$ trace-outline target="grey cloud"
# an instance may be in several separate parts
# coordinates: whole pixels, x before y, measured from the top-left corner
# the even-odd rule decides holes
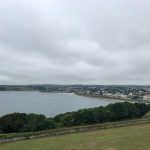
[[[52,1],[46,0],[40,1],[42,0],[2,0],[0,3],[0,65],[0,84],[30,84],[34,83],[72,84],[76,83],[91,84],[150,84],[149,73],[150,75],[149,63],[150,49],[150,12],[149,8],[150,2],[149,0],[138,1],[130,0],[123,1],[117,0],[112,1],[110,0],[75,0],[58,0]]]

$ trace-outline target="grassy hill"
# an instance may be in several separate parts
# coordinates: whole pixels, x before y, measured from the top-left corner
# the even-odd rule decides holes
[[[142,124],[131,126],[116,128],[98,130],[87,132],[70,134],[66,135],[50,137],[45,138],[35,139],[10,143],[0,144],[0,150],[149,150],[150,148],[150,141],[149,143],[150,135],[150,123],[145,123],[147,124]]]

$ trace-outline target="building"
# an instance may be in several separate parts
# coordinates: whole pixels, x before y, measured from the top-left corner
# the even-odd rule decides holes
[[[144,95],[143,98],[143,100],[150,100],[150,95]]]

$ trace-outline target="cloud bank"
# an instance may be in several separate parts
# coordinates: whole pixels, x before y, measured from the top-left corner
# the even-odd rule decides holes
[[[41,83],[62,84],[75,84],[79,83],[86,84],[145,84],[150,85],[150,19],[150,8],[149,10],[150,0],[128,0],[124,1],[118,0],[44,0],[2,0],[0,3],[0,84],[37,84]]]

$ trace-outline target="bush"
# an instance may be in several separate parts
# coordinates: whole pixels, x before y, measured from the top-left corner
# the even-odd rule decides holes
[[[43,130],[53,128],[55,128],[55,125],[52,120],[51,120],[47,118],[43,115],[33,114],[17,113],[13,113],[4,116],[0,118],[0,129],[1,133],[9,133],[16,132],[14,133],[21,132],[30,132]]]
[[[143,104],[137,103],[134,104],[126,102],[122,102],[124,103],[120,103],[110,104],[105,107],[100,106],[100,107],[85,109],[81,109],[77,111],[60,114],[56,116],[53,118],[47,118],[43,115],[34,114],[16,113],[9,114],[4,116],[0,118],[0,133],[24,132],[31,132],[43,130],[56,128],[61,127],[69,127],[79,125],[102,123],[108,122],[117,121],[128,119],[133,119],[141,117],[150,110],[150,105]]]

